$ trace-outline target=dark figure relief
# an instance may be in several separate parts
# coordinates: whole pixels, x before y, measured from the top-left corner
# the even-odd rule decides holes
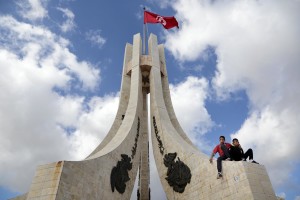
[[[156,138],[158,142],[158,146],[161,154],[163,155],[165,147],[164,149],[164,147],[159,135],[159,132],[157,126],[155,117],[153,115],[153,125]]]
[[[113,167],[112,171],[111,172],[111,187],[113,193],[115,188],[119,193],[124,193],[126,188],[126,182],[130,180],[128,173],[132,168],[131,158],[132,159],[134,159],[136,153],[138,140],[139,136],[140,124],[140,119],[138,116],[137,131],[136,136],[134,142],[134,146],[133,146],[131,151],[132,153],[131,157],[125,154],[121,154],[122,160],[117,162],[117,166]]]
[[[167,173],[167,177],[165,178],[170,186],[173,187],[173,190],[180,193],[183,193],[187,184],[190,183],[191,177],[192,176],[189,167],[178,158],[178,160],[176,162],[174,161],[177,155],[176,151],[175,153],[171,153],[165,154],[164,159],[164,164],[167,168],[168,167]]]
[[[187,184],[190,183],[191,177],[191,172],[188,166],[179,159],[179,156],[177,161],[175,161],[177,154],[176,152],[172,153],[169,153],[164,155],[164,165],[168,168],[167,173],[167,177],[165,178],[170,186],[173,187],[173,190],[180,193],[183,193]],[[165,149],[159,135],[158,127],[157,126],[155,116],[153,116],[153,125],[155,134],[158,144],[159,149],[161,154],[163,155]]]
[[[140,123],[140,118],[138,117],[137,129],[137,133],[136,134],[134,146],[133,145],[131,152],[132,150],[132,154],[131,157],[133,160],[136,153],[138,140],[139,138]]]
[[[110,176],[111,182],[111,188],[113,193],[114,191],[115,188],[119,193],[124,193],[124,192],[126,188],[126,182],[130,180],[128,173],[128,171],[132,169],[132,166],[131,159],[128,155],[124,154],[121,154],[122,160],[117,162],[117,166],[113,167],[112,171],[111,172],[111,178]]]

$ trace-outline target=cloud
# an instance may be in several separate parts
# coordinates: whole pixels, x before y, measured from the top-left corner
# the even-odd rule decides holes
[[[58,76],[65,80],[58,82],[56,86],[66,88],[71,80],[82,79],[81,83],[77,82],[76,87],[83,89],[94,89],[99,81],[99,76],[100,70],[87,61],[78,61],[77,57],[68,50],[69,41],[52,33],[52,32],[45,28],[17,21],[13,17],[5,16],[0,18],[1,25],[0,26],[3,36],[0,37],[3,42],[2,48],[10,52],[13,51],[13,54],[19,58],[19,60],[24,62],[30,66],[37,66],[41,69],[45,69],[59,72]],[[52,74],[45,73],[42,75],[47,76]]]
[[[31,21],[41,20],[46,17],[47,17],[48,13],[46,9],[45,8],[48,2],[48,0],[21,0],[17,1],[17,3],[18,7],[19,5],[20,10],[19,12],[22,17]]]
[[[178,18],[183,22],[179,31],[166,33],[166,46],[171,53],[182,62],[187,61],[195,61],[200,58],[208,47],[213,47],[217,56],[217,69],[212,83],[218,98],[222,100],[231,98],[230,94],[244,89],[249,99],[249,115],[240,128],[232,137],[238,137],[244,146],[254,148],[255,157],[267,167],[272,181],[275,187],[283,186],[288,180],[290,173],[299,165],[300,159],[296,154],[300,137],[296,128],[300,122],[299,108],[300,94],[298,87],[300,83],[300,71],[299,67],[300,61],[300,41],[299,37],[300,29],[298,25],[300,16],[299,10],[300,6],[299,1],[292,0],[284,1],[272,1],[268,0],[254,1],[192,1],[175,0],[172,4]]]
[[[15,191],[23,192],[27,191],[37,165],[64,159],[74,159],[74,147],[70,133],[74,128],[81,130],[78,122],[87,111],[86,98],[71,92],[73,86],[80,91],[93,91],[99,83],[100,70],[88,62],[84,61],[78,61],[77,56],[70,52],[68,48],[69,42],[65,39],[56,35],[44,27],[36,26],[18,21],[14,18],[10,16],[0,16],[0,71],[1,69],[0,80],[1,89],[0,96],[0,135],[1,139],[0,144],[0,185],[11,189]]]
[[[205,107],[205,101],[208,96],[208,89],[209,89],[207,80],[204,78],[200,78],[189,76],[183,81],[177,84],[170,84],[170,90],[172,101],[173,106],[177,117],[182,127],[189,137],[195,144],[199,143],[198,139],[211,129],[214,124],[212,120]]]
[[[231,137],[237,137],[243,145],[245,149],[252,147],[254,150],[255,158],[265,165],[267,166],[272,182],[275,186],[284,185],[289,179],[290,174],[294,169],[294,164],[300,161],[297,159],[298,139],[300,139],[298,135],[297,125],[299,117],[299,114],[292,111],[287,110],[276,113],[272,107],[269,107],[259,113],[252,113],[244,123],[239,131]],[[276,154],[272,154],[271,152],[276,152]]]
[[[286,194],[282,192],[283,193],[276,194],[276,196],[281,198],[284,199],[286,198]]]
[[[108,132],[111,126],[116,115],[119,101],[119,93],[113,94],[102,97],[94,97],[89,101],[87,105],[88,109],[84,110],[76,122],[77,123],[76,130],[72,135],[70,139],[72,146],[72,152],[73,158],[77,160],[81,160],[88,156],[101,142]]]
[[[106,42],[106,39],[105,38],[101,36],[101,30],[90,30],[86,32],[85,35],[86,40],[88,40],[93,46],[97,46],[100,50]]]
[[[58,7],[57,10],[61,11],[63,13],[63,17],[67,19],[65,21],[61,26],[60,24],[60,28],[64,33],[67,32],[74,30],[74,29],[76,26],[75,22],[74,21],[75,16],[73,12],[70,10],[66,8],[64,8]]]

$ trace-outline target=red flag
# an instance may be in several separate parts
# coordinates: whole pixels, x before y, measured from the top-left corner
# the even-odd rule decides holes
[[[165,29],[169,29],[175,27],[179,28],[178,23],[175,17],[173,16],[171,17],[161,16],[157,14],[149,12],[150,11],[144,11],[144,24],[147,23],[161,23]]]

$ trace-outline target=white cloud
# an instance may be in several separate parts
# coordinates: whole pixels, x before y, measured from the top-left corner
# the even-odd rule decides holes
[[[75,159],[81,160],[88,156],[97,146],[101,142],[108,132],[111,126],[116,115],[119,101],[119,94],[106,96],[102,97],[94,97],[89,101],[88,105],[89,109],[86,110],[82,113],[77,121],[77,129],[74,133],[70,139],[73,147],[73,151],[72,154]]]
[[[48,0],[21,0],[17,1],[17,3],[18,7],[19,5],[20,10],[19,12],[22,17],[31,21],[40,20],[46,17],[47,17],[48,13],[46,9],[45,8],[48,2]]]
[[[286,194],[284,192],[280,192],[282,193],[276,194],[276,196],[282,198],[280,199],[285,199],[286,198]]]
[[[81,129],[78,122],[86,112],[85,107],[84,96],[69,95],[71,83],[79,90],[94,90],[99,83],[99,77],[100,71],[86,61],[78,61],[77,57],[68,50],[69,42],[43,27],[36,26],[18,21],[12,17],[8,16],[0,16],[0,68],[1,72],[0,77],[0,156],[0,185],[22,193],[28,190],[36,165],[56,161],[59,159],[75,159],[74,155],[69,152],[75,152],[68,130],[74,128]],[[62,96],[57,90],[63,90],[66,95]]]
[[[0,17],[0,28],[4,35],[0,38],[3,39],[3,44],[2,48],[15,52],[13,53],[28,64],[33,64],[38,66],[42,69],[46,68],[49,70],[57,71],[59,76],[65,79],[64,82],[59,82],[61,88],[63,83],[65,88],[69,82],[65,81],[78,78],[82,80],[82,84],[78,84],[77,87],[84,89],[94,89],[99,81],[99,70],[89,62],[83,61],[78,61],[77,57],[72,53],[68,49],[69,42],[66,40],[54,34],[47,29],[37,26],[33,26],[29,24],[20,22],[9,16]],[[48,74],[44,72],[43,76],[48,76]]]
[[[88,30],[90,31],[86,32],[85,36],[86,40],[90,41],[92,45],[97,46],[100,50],[106,42],[106,39],[105,38],[101,36],[101,30]]]
[[[277,113],[270,107],[269,107],[259,113],[253,112],[244,123],[239,131],[231,137],[237,137],[246,149],[251,147],[254,151],[255,159],[264,164],[268,168],[271,180],[275,186],[284,185],[289,178],[289,173],[293,171],[294,169],[293,163],[299,162],[297,154],[298,144],[299,139],[297,125],[300,114],[290,110],[287,110]]]
[[[192,141],[200,147],[204,148],[204,144],[200,143],[200,137],[211,129],[214,124],[209,115],[205,107],[205,101],[208,96],[208,81],[204,78],[199,78],[191,76],[186,78],[186,80],[175,85],[170,84],[170,90],[172,101],[173,106],[177,117],[179,122],[184,130]]]
[[[273,183],[276,187],[282,186],[288,181],[288,177],[295,167],[294,163],[299,163],[300,159],[296,154],[300,137],[297,128],[300,121],[299,109],[300,95],[298,87],[300,83],[300,71],[299,67],[300,61],[300,40],[299,13],[300,5],[299,1],[292,0],[284,1],[272,1],[268,0],[254,1],[213,1],[177,0],[172,2],[173,7],[177,12],[176,16],[183,21],[180,31],[167,33],[166,47],[181,61],[193,61],[201,57],[208,46],[214,46],[217,57],[217,70],[213,82],[216,93],[220,99],[230,98],[230,93],[245,89],[250,105],[249,116],[233,137],[238,137],[246,148],[253,146],[257,160],[266,165]]]
[[[57,9],[63,13],[63,17],[67,19],[65,21],[61,26],[60,24],[60,29],[64,32],[68,32],[74,30],[74,29],[76,26],[76,25],[74,21],[75,16],[73,12],[70,10],[66,8],[64,8],[58,7]]]

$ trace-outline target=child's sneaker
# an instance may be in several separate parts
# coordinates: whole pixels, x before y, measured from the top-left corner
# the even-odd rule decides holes
[[[218,172],[217,179],[223,178],[222,177],[222,173],[220,172]]]

